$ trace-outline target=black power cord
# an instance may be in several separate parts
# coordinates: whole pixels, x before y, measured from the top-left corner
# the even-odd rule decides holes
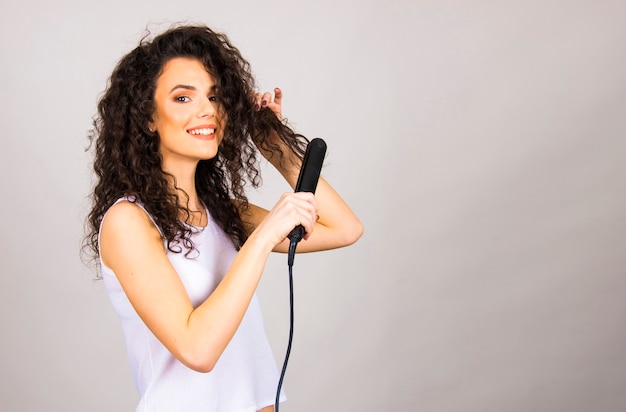
[[[289,282],[290,319],[289,335],[288,340],[287,348],[277,389],[274,408],[275,408],[275,412],[279,412],[279,403],[281,390],[287,366],[290,354],[293,339],[294,319],[293,277],[293,262],[294,260],[296,247],[300,239],[294,238],[290,238],[290,242],[288,254]]]

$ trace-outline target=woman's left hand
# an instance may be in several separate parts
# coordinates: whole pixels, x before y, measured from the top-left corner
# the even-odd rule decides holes
[[[256,100],[257,106],[261,109],[266,107],[272,110],[279,120],[282,120],[282,90],[277,87],[274,90],[274,95],[273,99],[271,92],[259,93],[256,94]]]
[[[254,143],[262,155],[267,160],[280,170],[286,164],[297,164],[297,158],[292,162],[285,162],[285,156],[289,157],[294,156],[293,151],[285,143],[278,134],[275,128],[274,121],[268,121],[268,116],[272,116],[264,109],[268,109],[275,115],[279,122],[282,122],[282,102],[283,94],[281,88],[275,87],[273,97],[271,92],[258,93],[255,95],[257,110],[266,112],[259,114],[259,128],[256,134],[253,138]],[[281,153],[282,151],[282,155],[276,155]]]

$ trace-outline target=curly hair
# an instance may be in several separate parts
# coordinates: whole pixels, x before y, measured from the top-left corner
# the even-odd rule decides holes
[[[106,89],[99,101],[89,138],[95,148],[93,168],[97,179],[92,195],[92,208],[88,216],[88,233],[84,243],[94,257],[99,256],[98,232],[104,215],[117,199],[128,196],[143,204],[159,228],[169,251],[181,253],[181,244],[190,251],[195,247],[191,239],[193,228],[181,221],[181,216],[189,217],[191,212],[168,181],[168,174],[162,170],[158,133],[150,132],[149,125],[155,109],[154,97],[157,80],[167,62],[173,58],[184,57],[198,59],[215,79],[221,107],[227,118],[223,138],[216,157],[198,162],[195,175],[196,189],[199,197],[218,224],[238,248],[246,241],[248,231],[239,215],[249,207],[244,187],[249,183],[256,188],[261,182],[257,145],[273,155],[278,154],[281,164],[286,158],[280,147],[287,147],[302,158],[307,140],[304,136],[295,132],[268,108],[259,108],[255,104],[255,84],[249,64],[224,34],[215,32],[206,26],[176,26],[150,40],[148,35],[141,40],[138,46],[119,61],[110,78]],[[277,134],[283,144],[274,141]]]

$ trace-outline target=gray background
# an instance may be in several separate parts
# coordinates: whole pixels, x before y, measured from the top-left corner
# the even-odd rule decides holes
[[[63,2],[24,1],[1,5],[0,122],[1,252],[0,301],[0,409],[4,411],[132,411],[137,400],[126,361],[122,332],[102,285],[78,258],[90,184],[90,154],[84,152],[96,102],[116,61],[137,44],[147,25],[157,32],[177,21],[202,22],[226,33],[250,61],[263,91],[278,85],[285,90],[285,113],[297,130],[310,137],[323,137],[330,147],[323,174],[339,189],[363,221],[367,230],[359,243],[347,249],[296,257],[296,327],[294,348],[284,384],[290,398],[283,411],[626,411],[626,215],[626,84],[625,1],[310,1],[105,1],[94,3],[72,0]],[[282,363],[288,328],[286,257],[273,255],[259,290],[266,326],[278,363]],[[268,208],[286,187],[270,170],[261,191],[250,196]]]

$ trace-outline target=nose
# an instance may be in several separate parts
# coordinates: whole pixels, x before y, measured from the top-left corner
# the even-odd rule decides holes
[[[215,114],[216,109],[215,107],[215,103],[208,98],[209,97],[204,97],[201,101],[198,113],[198,117],[200,118],[209,117],[213,117]]]

